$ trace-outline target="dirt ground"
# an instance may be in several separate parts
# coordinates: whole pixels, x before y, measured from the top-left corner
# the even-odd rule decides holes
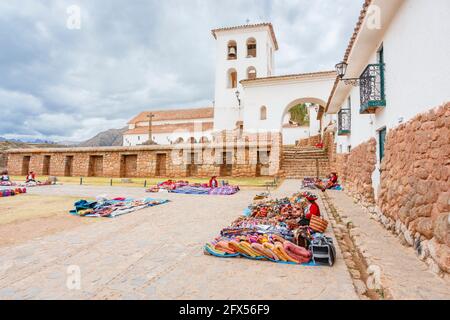
[[[1,198],[0,207],[0,247],[8,245],[17,244],[33,239],[42,237],[74,228],[87,224],[96,222],[99,220],[87,219],[68,219],[68,210],[78,198],[70,196],[58,196],[44,195],[22,194],[17,196]]]

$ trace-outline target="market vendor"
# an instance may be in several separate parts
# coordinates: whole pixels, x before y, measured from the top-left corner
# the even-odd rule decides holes
[[[0,179],[1,182],[10,182],[10,178],[8,174],[8,171],[6,170],[2,172]]]
[[[26,178],[26,183],[32,182],[36,182],[36,176],[34,172],[32,171],[30,171]]]
[[[310,224],[311,217],[314,215],[315,216],[320,217],[320,209],[316,201],[318,199],[317,196],[311,193],[307,192],[306,191],[303,195],[307,200],[308,201],[308,205],[305,209],[304,216],[300,219],[299,224],[303,226],[306,226]]]
[[[212,176],[210,180],[209,181],[209,187],[212,188],[216,188],[218,187],[218,183],[217,178],[216,176]]]
[[[318,178],[315,184],[315,185],[323,192],[328,189],[330,189],[336,186],[337,185],[338,177],[336,172],[332,172],[329,176],[327,182],[325,183],[319,179]]]

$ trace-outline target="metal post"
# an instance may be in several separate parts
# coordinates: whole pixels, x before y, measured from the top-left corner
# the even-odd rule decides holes
[[[84,178],[80,177],[80,185],[84,184],[83,183],[83,179]]]
[[[152,144],[152,119],[154,116],[154,114],[150,113],[150,114],[146,116],[149,118],[149,144]]]
[[[113,184],[113,179],[111,177],[110,182],[110,186],[114,185]]]
[[[147,180],[145,180],[144,183],[144,188],[148,187],[147,186]]]

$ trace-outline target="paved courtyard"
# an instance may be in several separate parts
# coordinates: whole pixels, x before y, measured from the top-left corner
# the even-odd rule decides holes
[[[259,190],[246,189],[233,196],[203,196],[168,194],[156,194],[156,197],[171,199],[170,203],[140,211],[113,219],[100,219],[94,223],[82,224],[78,227],[0,248],[0,299],[357,299],[350,275],[339,250],[336,264],[332,267],[310,267],[286,265],[242,259],[221,259],[203,255],[202,245],[217,235],[221,228],[227,225],[239,215]],[[140,188],[69,186],[64,185],[29,189],[32,194],[92,197],[102,194],[113,196],[146,197],[155,195],[147,194]],[[273,195],[279,197],[288,196],[299,190],[299,181],[287,180]],[[81,280],[79,289],[70,284],[79,271]],[[66,219],[84,219],[68,215]]]

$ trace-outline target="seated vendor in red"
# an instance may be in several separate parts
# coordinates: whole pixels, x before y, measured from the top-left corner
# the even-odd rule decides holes
[[[28,183],[29,182],[36,182],[36,176],[34,172],[32,171],[30,171],[26,178],[26,182]]]
[[[308,200],[309,204],[306,209],[303,218],[298,222],[302,226],[307,226],[310,224],[310,220],[312,216],[315,216],[320,217],[320,209],[317,203],[316,204],[317,196],[311,193],[307,192],[306,192],[302,195]]]
[[[334,172],[332,172],[329,176],[329,178],[325,185],[320,179],[317,179],[315,185],[324,192],[326,189],[330,189],[337,185],[338,177],[336,173]]]
[[[218,182],[216,178],[216,176],[214,176],[209,180],[209,184],[208,184],[210,188],[217,188],[218,186]]]

